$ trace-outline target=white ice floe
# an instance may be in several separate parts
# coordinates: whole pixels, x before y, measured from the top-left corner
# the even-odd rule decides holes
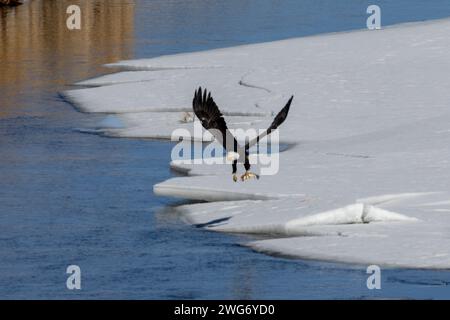
[[[118,137],[170,138],[173,129],[184,128],[192,133],[193,126],[184,113],[190,111],[194,89],[199,86],[209,88],[231,127],[266,128],[275,112],[281,108],[291,94],[295,96],[288,119],[280,128],[280,140],[290,147],[280,154],[280,169],[277,175],[263,176],[260,180],[234,183],[231,178],[231,166],[172,162],[170,167],[188,175],[167,180],[154,186],[155,194],[211,202],[186,205],[179,208],[187,222],[215,231],[260,234],[267,238],[245,244],[258,251],[310,259],[417,268],[450,268],[450,58],[450,20],[401,25],[375,31],[359,31],[302,38],[140,60],[118,62],[112,66],[131,70],[86,81],[79,84],[92,87],[68,91],[61,94],[83,112],[115,113],[123,126],[101,127],[101,133]]]

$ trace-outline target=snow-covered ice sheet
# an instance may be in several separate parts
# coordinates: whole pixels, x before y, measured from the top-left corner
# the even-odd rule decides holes
[[[154,186],[155,194],[211,202],[186,205],[179,208],[187,222],[215,231],[248,233],[264,235],[265,239],[246,244],[258,251],[312,259],[418,268],[450,268],[450,58],[450,19],[431,22],[400,25],[376,31],[360,31],[317,36],[149,59],[118,62],[112,66],[132,70],[88,80],[79,84],[92,87],[68,91],[61,94],[81,110],[88,112],[114,113],[125,127],[99,128],[101,133],[113,136],[169,138],[172,130],[178,128],[192,129],[192,123],[185,113],[190,111],[193,92],[198,85],[209,88],[231,127],[266,128],[272,117],[285,103],[291,93],[295,96],[288,119],[280,128],[280,139],[290,147],[279,155],[280,169],[276,175],[263,177],[258,181],[232,182],[230,165],[183,164],[173,161],[170,167],[188,175],[167,180]]]
[[[207,84],[209,90],[214,92],[215,100],[224,106],[223,110],[226,115],[270,115],[272,110],[268,105],[273,99],[269,92],[262,90],[257,90],[249,97],[247,87],[240,85],[239,80],[240,70],[230,69],[223,69],[213,72],[203,69],[198,70],[189,70],[169,71],[165,70],[146,73],[140,77],[132,76],[130,80],[130,73],[113,75],[114,79],[103,82],[103,76],[97,84],[106,84],[102,86],[75,90],[70,90],[60,93],[63,97],[74,105],[80,110],[86,112],[111,113],[122,113],[152,111],[192,111],[192,99],[194,90],[200,86]],[[96,83],[96,79],[90,79],[90,83]],[[214,76],[221,73],[222,77]],[[133,79],[138,81],[130,83]],[[133,76],[140,73],[134,72]],[[235,77],[235,81],[229,81]]]
[[[192,112],[173,112],[153,112],[117,113],[108,116],[93,129],[86,129],[82,130],[92,133],[96,133],[111,137],[138,138],[171,139],[173,134],[174,124],[179,129],[183,129],[183,131],[173,137],[182,137],[185,139],[190,139],[196,141],[213,141],[213,136],[207,132],[194,130],[193,122],[194,120]],[[227,123],[230,128],[249,128],[261,125],[266,127],[269,117],[243,116],[228,116]],[[198,124],[200,128],[202,124]]]

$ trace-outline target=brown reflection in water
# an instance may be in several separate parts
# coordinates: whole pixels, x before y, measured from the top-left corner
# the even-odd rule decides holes
[[[0,8],[0,118],[8,115],[20,113],[20,106],[27,103],[44,92],[58,92],[64,85],[105,72],[101,65],[123,59],[131,58],[134,38],[134,0],[86,0],[82,1],[68,0],[32,0],[16,8]],[[73,4],[79,5],[82,13],[82,30],[67,30],[66,21],[68,15],[66,11],[67,7]]]

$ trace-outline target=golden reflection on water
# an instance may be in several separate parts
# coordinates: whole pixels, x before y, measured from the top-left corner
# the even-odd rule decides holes
[[[55,93],[65,85],[96,75],[105,71],[100,65],[123,59],[131,58],[134,38],[134,1],[106,0],[31,0],[22,6],[11,8],[0,8],[0,118],[13,114],[19,113],[20,106],[26,103],[25,96],[32,97],[41,94],[46,91]],[[68,30],[66,20],[69,16],[66,12],[67,7],[73,4],[79,5],[81,9],[82,30]]]

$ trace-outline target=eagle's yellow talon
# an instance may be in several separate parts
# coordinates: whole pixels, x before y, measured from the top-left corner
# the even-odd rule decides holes
[[[252,178],[260,179],[258,175],[251,172],[246,172],[245,174],[241,176],[241,180],[244,181],[248,180]]]

